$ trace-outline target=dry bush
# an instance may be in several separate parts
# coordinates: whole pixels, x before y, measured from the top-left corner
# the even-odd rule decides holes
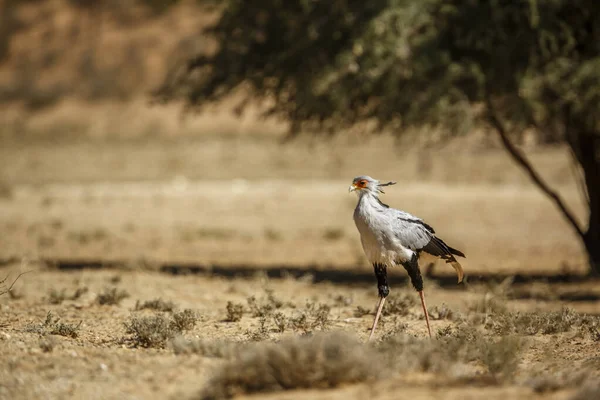
[[[255,296],[248,297],[247,301],[250,312],[253,317],[260,317],[269,316],[274,310],[279,309],[285,306],[292,307],[294,306],[290,304],[286,304],[275,297],[273,291],[269,289],[265,289],[265,296],[258,300]]]
[[[226,308],[227,315],[225,319],[225,321],[230,322],[237,322],[241,320],[243,313],[243,305],[238,303],[234,303],[230,301],[228,301]]]
[[[354,317],[358,318],[362,317],[366,315],[372,314],[372,311],[361,306],[357,306],[353,314],[354,316]]]
[[[135,310],[137,311],[145,309],[149,309],[164,312],[173,312],[177,307],[175,303],[171,301],[166,301],[159,298],[156,299],[147,301],[140,303],[140,301],[136,301]]]
[[[257,342],[263,341],[269,338],[269,333],[271,329],[268,325],[268,321],[267,316],[263,316],[259,318],[259,324],[257,328],[253,330],[247,330],[246,333],[247,338],[252,341]]]
[[[504,337],[499,340],[485,338],[472,331],[458,332],[451,336],[442,337],[437,340],[422,339],[403,334],[389,337],[375,345],[381,354],[386,357],[389,368],[401,372],[410,371],[446,374],[451,378],[457,366],[479,362],[487,367],[490,376],[496,379],[509,379],[516,370],[519,360],[519,355],[523,345],[523,341],[515,337]]]
[[[573,396],[569,400],[583,400],[600,399],[600,382],[596,381],[597,382],[588,383]]]
[[[265,343],[255,344],[243,349],[232,359],[221,367],[199,395],[199,399],[224,399],[243,394],[262,393],[305,388],[331,388],[347,383],[355,383],[378,379],[383,373],[380,357],[353,337],[340,333],[331,333],[327,334],[319,334],[309,337],[289,338],[279,343]]]
[[[579,332],[594,334],[594,330],[600,327],[599,318],[581,315],[568,308],[564,308],[558,312],[538,312],[526,313],[518,312],[496,313],[491,315],[486,322],[485,327],[498,335],[519,334],[523,335],[548,334],[553,334],[567,332],[574,328],[578,328]]]
[[[382,315],[385,316],[395,315],[404,316],[409,315],[411,308],[417,304],[416,298],[415,294],[409,292],[402,291],[398,292],[394,292],[387,297],[386,300],[385,306],[382,311]]]
[[[121,290],[115,287],[110,288],[105,288],[103,292],[98,294],[96,300],[98,304],[103,305],[117,305],[124,299],[130,296],[126,290]]]
[[[431,320],[461,320],[462,318],[460,314],[455,312],[449,308],[446,304],[442,303],[442,306],[435,306],[429,310],[428,309]]]
[[[75,338],[78,336],[78,332],[82,323],[82,320],[76,325],[69,324],[61,322],[59,317],[55,318],[51,312],[47,312],[46,319],[42,323],[30,325],[26,327],[26,332],[36,333],[42,336],[49,335],[57,335]]]
[[[586,381],[587,377],[587,373],[583,371],[575,369],[562,370],[553,372],[548,372],[548,366],[544,365],[543,369],[540,373],[530,372],[532,375],[525,382],[526,385],[532,388],[535,393],[549,393],[569,388],[581,387]]]
[[[48,299],[49,304],[60,304],[66,300],[76,300],[88,291],[87,287],[80,287],[82,288],[77,288],[75,292],[71,295],[67,294],[66,289],[63,289],[59,291],[53,288],[49,290]]]
[[[329,320],[330,308],[327,304],[310,302],[306,302],[306,307],[289,320],[289,324],[293,329],[301,331],[306,334],[310,333],[317,328],[324,330],[328,327],[331,321]]]
[[[178,312],[173,313],[172,318],[172,322],[173,326],[178,332],[187,331],[193,329],[197,322],[198,318],[196,312],[190,309],[185,309],[185,310]]]
[[[234,357],[242,344],[240,343],[214,340],[194,339],[188,339],[182,336],[177,336],[169,342],[169,347],[173,350],[175,354],[198,354],[205,357],[216,358],[223,358]]]
[[[168,340],[172,339],[184,331],[192,329],[197,321],[196,313],[191,310],[188,309],[175,313],[170,317],[163,314],[156,314],[152,316],[132,316],[129,321],[124,323],[126,331],[131,337],[124,339],[135,346],[151,348],[164,348]]]

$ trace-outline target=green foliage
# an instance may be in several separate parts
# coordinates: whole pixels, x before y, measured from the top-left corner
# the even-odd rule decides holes
[[[337,129],[357,123],[375,120],[381,125],[437,125],[466,128],[479,114],[472,106],[484,104],[489,99],[494,102],[496,111],[507,117],[513,126],[534,124],[552,128],[557,121],[562,122],[566,108],[587,130],[597,130],[600,104],[600,60],[597,35],[600,30],[600,5],[592,0],[535,0],[511,2],[424,0],[378,0],[366,2],[354,0],[316,1],[295,0],[282,2],[278,0],[254,1],[229,0],[225,2],[220,20],[208,31],[221,46],[214,55],[198,57],[191,61],[188,73],[165,86],[161,93],[167,97],[184,95],[191,105],[198,106],[219,100],[241,87],[248,90],[248,97],[274,101],[266,113],[291,120],[293,128],[310,127]]]

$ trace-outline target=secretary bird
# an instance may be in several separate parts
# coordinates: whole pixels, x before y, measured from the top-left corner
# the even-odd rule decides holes
[[[429,335],[431,337],[429,318],[424,296],[423,281],[418,263],[421,251],[440,258],[451,264],[456,271],[459,284],[463,279],[463,269],[454,256],[466,257],[462,252],[449,246],[436,236],[433,228],[422,220],[406,212],[392,208],[380,201],[379,194],[384,192],[382,187],[393,185],[397,182],[382,183],[368,176],[357,176],[349,187],[349,192],[356,191],[358,198],[358,202],[354,212],[353,218],[359,232],[363,249],[370,263],[372,263],[377,280],[379,300],[375,317],[368,340],[372,339],[386,299],[389,293],[389,288],[387,280],[387,268],[396,265],[402,265],[406,270],[414,287],[418,291],[426,321]]]

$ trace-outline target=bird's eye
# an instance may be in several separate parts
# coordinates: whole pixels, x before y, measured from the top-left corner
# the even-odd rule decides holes
[[[364,180],[362,180],[358,183],[363,186],[367,184],[368,183]]]

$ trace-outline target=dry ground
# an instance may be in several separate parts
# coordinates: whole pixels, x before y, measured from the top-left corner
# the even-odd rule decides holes
[[[599,378],[598,320],[584,315],[600,315],[598,282],[512,284],[508,281],[484,285],[440,286],[432,278],[425,283],[437,339],[428,341],[415,293],[400,282],[404,271],[392,270],[392,297],[376,345],[365,344],[377,293],[361,249],[351,218],[355,197],[346,193],[350,179],[361,172],[400,182],[385,195],[385,202],[424,217],[446,241],[466,252],[465,269],[472,276],[492,274],[584,272],[584,257],[574,236],[546,199],[533,190],[499,152],[463,153],[449,150],[430,153],[425,168],[415,152],[402,153],[383,138],[364,143],[297,143],[281,147],[266,138],[204,138],[192,141],[107,142],[12,144],[1,147],[2,194],[0,201],[0,277],[21,270],[32,270],[18,281],[12,293],[0,297],[0,398],[218,398],[234,394],[264,398],[482,398],[570,398]],[[575,186],[569,185],[569,168],[561,148],[535,154],[535,161],[582,217]],[[111,263],[111,268],[64,270],[44,260],[82,260]],[[205,266],[207,273],[172,275],[159,267],[166,264]],[[175,304],[176,311],[139,310],[144,302],[158,299]],[[276,270],[283,266],[292,267],[299,274],[274,280],[260,270]],[[185,308],[197,315],[196,325],[183,328],[174,322]],[[452,269],[437,264],[435,276],[451,276]],[[249,272],[240,277],[227,271]]]

